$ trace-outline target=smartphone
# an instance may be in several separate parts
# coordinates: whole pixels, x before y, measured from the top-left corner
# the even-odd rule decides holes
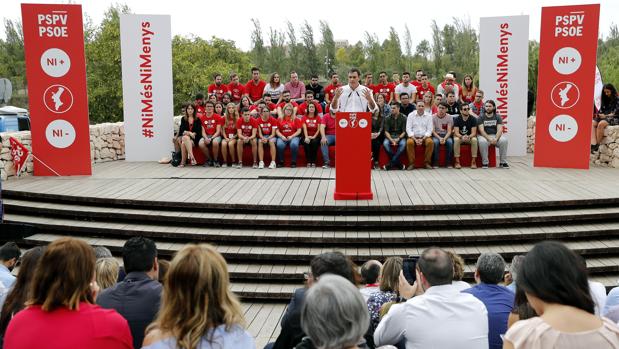
[[[416,280],[416,265],[419,258],[419,256],[410,256],[403,259],[403,274],[407,281],[412,285]]]

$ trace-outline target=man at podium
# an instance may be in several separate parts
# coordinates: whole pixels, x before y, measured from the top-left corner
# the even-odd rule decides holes
[[[368,88],[366,86],[360,85],[360,70],[353,68],[348,71],[348,85],[343,86],[336,89],[331,105],[331,113],[344,112],[367,112],[365,111],[375,112],[378,108],[376,103],[372,95],[372,91]]]

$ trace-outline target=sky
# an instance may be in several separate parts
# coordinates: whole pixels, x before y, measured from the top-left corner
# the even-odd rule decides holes
[[[588,3],[581,0],[507,1],[446,0],[422,2],[422,8],[414,7],[411,0],[390,0],[385,7],[364,4],[378,4],[382,2],[354,1],[359,5],[351,6],[352,1],[321,0],[290,2],[267,2],[240,0],[233,1],[183,0],[122,0],[116,1],[94,0],[39,0],[35,3],[69,3],[82,4],[84,14],[90,17],[95,25],[100,23],[106,10],[114,3],[126,4],[135,14],[171,14],[172,35],[194,35],[207,39],[213,36],[235,42],[237,47],[247,52],[251,47],[252,18],[257,18],[261,24],[266,42],[270,28],[286,30],[286,20],[296,24],[298,39],[300,35],[300,26],[306,19],[313,27],[316,41],[320,40],[319,21],[323,20],[328,22],[336,40],[348,40],[351,45],[364,38],[364,32],[376,33],[381,41],[387,38],[391,25],[398,33],[403,41],[405,23],[410,28],[414,48],[423,39],[431,40],[431,22],[435,19],[439,27],[452,22],[454,17],[469,19],[473,27],[479,29],[479,17],[519,15],[529,15],[529,33],[530,39],[539,41],[542,6],[553,6]],[[601,5],[600,24],[600,36],[608,36],[610,25],[619,22],[610,15],[619,13],[619,1],[615,0],[598,1]],[[15,20],[21,19],[20,4],[25,1],[11,0],[1,0],[0,17]],[[0,24],[0,38],[5,38],[4,27]],[[431,4],[441,4],[434,8]]]

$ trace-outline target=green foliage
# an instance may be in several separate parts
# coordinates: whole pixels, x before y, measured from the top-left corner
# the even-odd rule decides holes
[[[5,19],[4,24],[6,36],[6,40],[0,40],[0,78],[7,78],[12,81],[13,89],[13,96],[10,103],[16,106],[27,108],[28,102],[26,91],[27,86],[24,53],[24,44],[21,23]]]

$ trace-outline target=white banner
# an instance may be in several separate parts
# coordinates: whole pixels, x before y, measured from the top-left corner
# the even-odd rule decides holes
[[[171,43],[171,19],[169,15],[129,15],[125,14],[120,16],[123,98],[126,157],[126,161],[155,161],[168,154],[172,150],[173,124],[172,58]]]
[[[484,100],[493,99],[496,103],[497,111],[503,118],[509,141],[508,156],[526,156],[527,142],[527,116],[528,66],[528,42],[529,16],[509,16],[507,17],[481,17],[480,22],[480,50],[479,59],[480,89],[485,92]]]

